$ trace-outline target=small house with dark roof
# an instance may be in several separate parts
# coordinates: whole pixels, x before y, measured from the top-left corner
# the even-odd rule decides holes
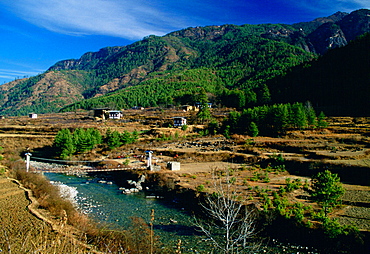
[[[36,119],[38,117],[36,113],[30,113],[29,116],[29,118]]]
[[[173,121],[175,122],[173,122],[175,127],[179,127],[183,126],[187,124],[186,118],[184,117],[173,117]]]
[[[109,112],[109,108],[95,108],[97,109],[93,109],[94,115],[93,113],[94,117],[105,119],[106,118],[106,114],[108,110]]]
[[[123,115],[121,111],[115,110],[111,110],[107,112],[108,114],[109,119],[121,119]]]

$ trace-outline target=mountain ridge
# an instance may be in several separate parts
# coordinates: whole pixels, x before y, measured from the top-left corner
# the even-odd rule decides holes
[[[24,80],[18,80],[0,86],[0,114],[26,114],[30,111],[36,111],[40,113],[53,112],[69,104],[86,99],[100,97],[113,92],[119,92],[150,81],[156,82],[165,77],[180,79],[182,74],[189,70],[204,69],[211,73],[216,73],[216,79],[220,79],[217,90],[209,88],[215,92],[220,93],[230,90],[244,90],[247,94],[259,93],[263,88],[263,83],[274,76],[283,74],[287,69],[306,61],[314,59],[317,53],[323,54],[326,50],[346,45],[350,38],[369,32],[370,17],[370,10],[362,9],[349,14],[338,12],[326,18],[319,18],[309,22],[304,22],[291,25],[281,24],[239,25],[230,25],[199,27],[192,27],[172,32],[162,37],[152,35],[129,45],[103,48],[96,52],[87,52],[78,59],[72,59],[60,61],[53,65],[43,74]],[[135,98],[131,99],[124,98],[125,102],[117,103],[122,106],[131,106]],[[179,96],[173,92],[163,91],[169,94],[162,96]],[[153,98],[153,105],[157,105],[160,98]],[[198,79],[199,84],[194,84],[195,88],[201,83]]]

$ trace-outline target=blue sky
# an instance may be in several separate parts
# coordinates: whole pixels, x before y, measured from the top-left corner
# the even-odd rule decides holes
[[[83,54],[90,51],[97,51],[101,48],[109,46],[119,46],[126,45],[152,34],[161,36],[173,31],[188,27],[229,24],[238,24],[283,23],[290,24],[303,21],[310,21],[318,17],[328,16],[338,11],[349,12],[363,8],[370,9],[370,0],[218,0],[62,0],[0,0],[0,84],[27,76],[33,76],[43,72],[59,60],[78,58]]]

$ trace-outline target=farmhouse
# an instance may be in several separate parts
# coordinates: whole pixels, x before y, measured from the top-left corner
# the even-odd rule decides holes
[[[109,119],[121,119],[123,115],[121,111],[113,110],[111,110],[107,112],[108,114]]]
[[[176,127],[180,127],[187,124],[186,122],[186,118],[182,117],[175,117],[173,118],[174,122],[174,126]]]
[[[198,102],[196,102],[195,106],[197,109],[198,111],[202,106],[202,104]],[[212,105],[212,103],[207,103],[208,107],[208,108],[212,108],[213,103]]]
[[[38,117],[36,113],[30,113],[29,116],[29,118],[36,119]]]
[[[186,112],[189,111],[197,111],[200,109],[194,106],[188,105],[183,105],[182,108],[182,110]]]
[[[106,112],[110,109],[108,108],[95,108],[97,109],[93,109],[94,115],[94,117],[105,119]]]

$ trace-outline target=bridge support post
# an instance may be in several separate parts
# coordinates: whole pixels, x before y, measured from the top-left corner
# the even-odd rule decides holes
[[[147,155],[148,153],[147,167],[150,171],[152,168],[152,155],[153,151],[146,151]]]
[[[31,153],[27,153],[25,154],[26,156],[26,172],[29,172],[30,162],[30,158],[32,154]]]

